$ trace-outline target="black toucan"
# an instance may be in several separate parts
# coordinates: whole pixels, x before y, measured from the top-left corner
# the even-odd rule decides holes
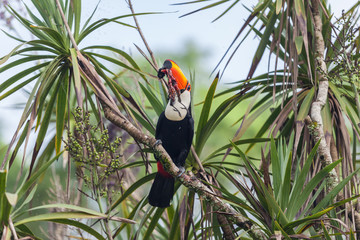
[[[191,97],[190,92],[192,87],[177,64],[173,61],[168,59],[164,63],[163,67],[158,70],[158,77],[163,78],[166,74],[168,78],[169,100],[164,112],[162,112],[158,120],[156,128],[156,133],[155,137],[158,141],[156,142],[161,142],[164,148],[170,156],[176,166],[184,171],[185,161],[188,155],[191,146],[194,133],[194,122],[191,113]],[[174,179],[169,173],[165,171],[157,156],[155,155],[158,171],[150,191],[148,198],[150,205],[163,208],[170,206],[170,201],[172,200],[174,192]]]

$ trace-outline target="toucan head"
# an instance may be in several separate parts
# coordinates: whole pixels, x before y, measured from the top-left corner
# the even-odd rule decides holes
[[[175,93],[179,96],[183,91],[188,90],[186,91],[191,91],[191,86],[190,84],[183,73],[178,65],[173,61],[169,59],[167,59],[159,70],[158,73],[158,78],[162,78],[166,75],[168,78],[169,98],[174,99],[174,95]]]

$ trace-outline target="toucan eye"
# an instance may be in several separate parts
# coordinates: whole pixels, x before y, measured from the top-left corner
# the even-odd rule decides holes
[[[170,60],[165,60],[164,65],[163,63],[163,68],[170,69],[172,68],[172,64]]]

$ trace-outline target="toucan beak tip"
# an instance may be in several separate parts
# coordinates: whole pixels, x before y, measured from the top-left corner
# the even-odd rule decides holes
[[[157,73],[158,78],[160,78],[160,79],[164,77],[165,75],[164,69],[162,68],[161,67],[158,71],[158,75]]]

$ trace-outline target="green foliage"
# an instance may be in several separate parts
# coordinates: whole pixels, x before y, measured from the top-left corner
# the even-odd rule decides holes
[[[222,172],[237,187],[239,192],[245,197],[246,201],[242,203],[247,205],[246,210],[256,218],[253,222],[265,231],[269,237],[275,235],[277,231],[281,231],[282,235],[290,237],[296,234],[303,234],[307,232],[309,228],[313,227],[314,222],[320,222],[322,216],[332,211],[337,207],[358,197],[357,196],[332,204],[332,201],[345,185],[357,171],[353,173],[341,182],[338,187],[331,192],[314,208],[313,207],[316,197],[325,188],[325,178],[328,173],[341,162],[341,159],[324,168],[318,173],[305,185],[306,177],[308,176],[310,167],[313,162],[319,143],[316,144],[307,158],[302,168],[298,163],[294,179],[290,179],[291,167],[291,160],[292,154],[290,150],[292,148],[291,143],[287,146],[280,143],[278,151],[276,148],[275,142],[272,138],[271,144],[272,174],[272,179],[271,183],[265,183],[259,174],[259,170],[254,167],[243,152],[234,144],[233,145],[240,155],[244,162],[247,177],[242,181],[237,180],[227,171]],[[249,188],[247,181],[250,181],[252,188],[254,188],[255,194]],[[244,208],[244,205],[238,205],[239,208]],[[232,201],[235,206],[237,201]],[[313,191],[314,197],[311,196]],[[338,231],[335,227],[333,230]]]
[[[0,101],[26,87],[31,88],[18,127],[10,144],[0,170],[0,229],[5,240],[16,236],[40,238],[30,226],[43,222],[74,226],[82,237],[84,232],[98,239],[223,239],[226,231],[243,239],[253,236],[251,231],[258,230],[267,238],[281,238],[285,239],[347,237],[354,239],[355,223],[344,208],[358,198],[356,159],[359,136],[360,106],[358,95],[358,75],[359,39],[358,32],[352,23],[359,19],[355,4],[337,23],[339,28],[331,28],[331,15],[326,6],[321,10],[325,42],[329,84],[328,100],[322,111],[326,140],[338,149],[332,164],[322,167],[317,154],[319,143],[313,142],[315,122],[305,127],[305,120],[311,110],[311,105],[317,94],[318,70],[315,66],[312,16],[310,3],[301,1],[260,1],[252,10],[223,58],[234,48],[233,53],[228,58],[227,66],[243,40],[253,33],[260,39],[247,78],[224,90],[219,86],[220,74],[215,77],[203,97],[191,77],[192,91],[198,98],[192,108],[196,119],[194,151],[187,160],[186,168],[203,181],[212,192],[251,222],[252,226],[246,232],[242,226],[233,224],[231,219],[192,191],[176,183],[174,201],[168,209],[155,208],[147,205],[147,191],[156,173],[150,173],[150,164],[156,165],[149,149],[139,144],[125,132],[117,129],[103,119],[101,106],[103,99],[114,103],[114,111],[122,114],[142,132],[155,135],[154,123],[166,104],[165,89],[151,73],[140,65],[125,51],[109,46],[96,45],[86,46],[78,50],[72,44],[54,0],[32,0],[36,13],[26,6],[29,19],[10,6],[7,11],[35,37],[28,41],[6,34],[21,43],[0,60],[0,73],[20,68],[19,72],[0,82]],[[63,154],[63,159],[68,171],[67,187],[75,184],[81,199],[75,205],[68,202],[52,204],[33,201],[44,174],[64,152],[63,141],[70,161]],[[154,13],[140,13],[93,20],[94,13],[84,22],[81,15],[82,1],[59,1],[75,40],[79,44],[101,27],[109,23],[116,23],[129,28],[136,28],[120,20]],[[26,153],[31,133],[36,136],[29,167],[25,163],[20,185],[13,191],[9,190],[9,170],[21,161],[16,157],[22,147]],[[226,4],[230,4],[214,21],[222,17],[240,1],[192,1],[181,4],[202,3],[207,4],[189,14]],[[273,70],[254,76],[261,60],[268,50],[275,55],[276,62]],[[327,174],[334,169],[339,169],[341,182],[325,195]],[[82,57],[87,59],[98,75],[97,83],[87,74]],[[354,131],[351,139],[347,121]],[[229,134],[220,140],[218,132]],[[210,142],[216,143],[216,148],[209,148]],[[348,226],[345,232],[343,222],[353,224]],[[139,87],[129,90],[129,83]],[[71,178],[73,168],[78,178]],[[348,198],[339,198],[343,191]],[[110,95],[98,96],[108,91]],[[115,71],[109,65],[119,67]],[[246,28],[248,32],[240,39]],[[224,132],[224,126],[231,129]]]
[[[85,208],[72,205],[63,204],[41,205],[37,207],[29,209],[29,202],[33,200],[38,185],[42,176],[52,163],[56,160],[62,152],[48,161],[40,168],[33,173],[30,178],[24,180],[22,184],[18,188],[15,193],[6,192],[7,186],[7,181],[9,177],[7,170],[3,171],[0,171],[0,203],[1,201],[0,210],[0,222],[2,223],[0,227],[0,233],[8,232],[6,239],[10,239],[11,234],[15,234],[13,231],[10,235],[10,229],[13,228],[19,237],[31,237],[36,238],[32,231],[26,227],[26,223],[33,222],[52,221],[69,225],[73,225],[99,239],[103,239],[103,237],[96,231],[86,225],[71,220],[75,218],[80,219],[102,219],[107,217],[107,216],[96,211]],[[63,209],[63,211],[43,214],[37,214],[33,216],[29,216],[25,217],[28,213],[35,214],[37,209],[47,209],[51,210],[56,209]]]
[[[76,108],[76,112],[74,114],[75,123],[73,133],[68,131],[68,140],[66,144],[66,148],[78,169],[77,171],[77,175],[84,180],[85,184],[92,194],[91,198],[100,204],[103,198],[111,197],[107,195],[116,191],[113,189],[109,189],[109,177],[122,168],[120,161],[121,155],[119,148],[121,144],[121,138],[116,138],[113,142],[109,142],[109,137],[107,128],[102,130],[98,127],[90,124],[90,113],[83,113],[82,108]],[[118,192],[122,187],[118,185],[116,189]]]

